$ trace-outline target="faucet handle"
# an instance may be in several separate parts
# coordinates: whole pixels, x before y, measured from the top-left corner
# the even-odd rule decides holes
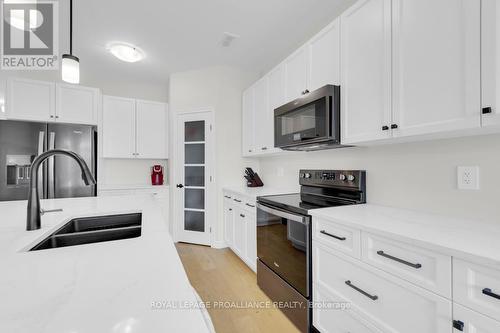
[[[40,209],[40,215],[44,215],[46,213],[57,212],[61,212],[64,210],[61,208],[57,208],[59,209],[52,209],[48,210]]]

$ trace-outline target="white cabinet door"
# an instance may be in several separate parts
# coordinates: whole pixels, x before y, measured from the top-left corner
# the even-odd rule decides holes
[[[307,73],[308,55],[307,48],[303,47],[290,56],[284,63],[285,67],[285,73],[286,79],[285,83],[286,89],[286,101],[289,102],[303,95],[303,93],[307,88]]]
[[[383,126],[390,126],[391,112],[391,0],[361,0],[341,15],[341,79],[342,141],[346,144],[352,144],[389,138],[391,135],[390,130],[382,130]]]
[[[490,318],[481,314],[459,305],[455,303],[453,306],[453,316],[454,320],[453,323],[455,327],[454,332],[477,333],[496,333],[500,332],[500,321],[497,321]],[[463,329],[460,328],[463,326]]]
[[[482,49],[482,106],[483,110],[482,123],[483,126],[500,126],[500,41],[500,3],[496,0],[482,0],[482,26],[481,35],[482,41],[481,45]]]
[[[234,228],[233,247],[232,247],[236,254],[242,258],[244,258],[245,254],[246,246],[246,237],[245,214],[243,210],[236,208],[234,218]]]
[[[255,143],[254,128],[255,128],[254,115],[254,89],[255,88],[251,87],[243,92],[242,105],[242,156],[248,156],[253,154],[255,149],[254,147]]]
[[[311,91],[318,89],[327,84],[340,85],[340,19],[336,19],[335,21],[323,30],[316,36],[311,41],[309,45],[309,77],[307,89]]]
[[[102,134],[103,146],[103,157],[108,158],[134,158],[136,153],[136,146],[135,119],[136,115],[135,108],[135,100],[126,98],[107,96],[103,96]]]
[[[162,103],[148,101],[136,100],[136,119],[137,157],[147,159],[165,159],[168,157],[167,150],[167,109],[166,104]]]
[[[81,124],[88,124],[92,125],[97,124],[97,114],[99,99],[99,90],[95,88],[90,88],[77,85],[61,84],[56,84],[56,118],[58,122]]]
[[[50,82],[39,81],[23,79],[10,79],[7,84],[6,109],[8,119],[35,121],[55,121],[55,84]]]
[[[394,136],[409,136],[479,127],[481,114],[480,89],[480,0],[393,0],[393,123],[399,127],[392,132]]]
[[[234,232],[233,234],[234,222],[234,210],[233,205],[229,204],[231,199],[224,198],[224,234],[226,243],[230,248],[233,244],[233,240]]]
[[[267,123],[262,125],[266,126],[266,131],[268,138],[266,139],[270,146],[273,152],[279,151],[279,149],[275,148],[274,141],[274,110],[282,105],[286,104],[285,77],[285,70],[284,65],[281,64],[270,72],[268,75],[269,87],[269,111]]]
[[[269,124],[269,115],[270,111],[269,106],[269,93],[268,78],[264,77],[257,82],[254,86],[254,101],[255,141],[255,153],[265,153],[269,149],[273,147],[269,146],[273,143],[269,141],[269,135],[268,131],[270,127]]]
[[[252,270],[256,271],[257,249],[256,228],[256,214],[247,211],[244,213],[245,217],[245,225],[246,231],[245,233],[246,237],[246,241],[245,260],[248,264]]]

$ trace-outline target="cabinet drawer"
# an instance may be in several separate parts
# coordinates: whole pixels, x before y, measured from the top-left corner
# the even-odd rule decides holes
[[[500,332],[500,321],[497,321],[455,303],[454,302],[453,307],[454,324],[455,328],[454,332],[479,333],[496,333]]]
[[[398,276],[450,299],[451,299],[451,277],[452,273],[451,266],[451,257],[430,251],[423,248],[392,240],[379,236],[363,232],[362,235],[362,260],[378,268]]]
[[[347,308],[342,308],[341,306],[348,303],[339,303],[319,286],[315,285],[313,288],[313,297],[315,306],[313,310],[313,324],[316,329],[323,333],[342,333],[346,332],[365,333],[383,333],[365,319],[354,313],[353,309]]]
[[[353,228],[337,224],[333,222],[321,219],[314,218],[312,222],[313,224],[313,239],[321,242],[336,250],[343,252],[356,258],[360,258],[361,249],[360,242],[361,234],[360,230]]]
[[[500,318],[500,269],[496,269],[463,261],[459,259],[453,259],[453,291],[454,301],[479,312],[494,318]]]
[[[337,297],[334,301],[346,301],[351,302],[353,308],[359,311],[384,331],[390,332],[419,333],[451,332],[451,301],[410,283],[330,249],[320,244],[313,244],[313,282]]]

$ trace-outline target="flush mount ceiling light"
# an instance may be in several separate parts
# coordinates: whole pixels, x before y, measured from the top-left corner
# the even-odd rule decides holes
[[[79,62],[79,58],[73,55],[72,51],[73,49],[72,45],[73,23],[73,2],[74,1],[70,0],[70,54],[62,54],[62,70],[61,72],[63,81],[74,84],[78,84],[80,80]]]
[[[123,61],[132,63],[137,62],[144,59],[145,55],[143,51],[139,48],[133,45],[127,43],[119,42],[114,42],[109,44],[108,44],[107,48],[109,52],[119,59]]]

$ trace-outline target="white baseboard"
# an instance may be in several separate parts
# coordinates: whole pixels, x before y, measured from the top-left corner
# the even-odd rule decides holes
[[[212,248],[218,249],[227,248],[228,246],[225,241],[221,240],[223,241],[216,241],[214,240],[212,244]]]

